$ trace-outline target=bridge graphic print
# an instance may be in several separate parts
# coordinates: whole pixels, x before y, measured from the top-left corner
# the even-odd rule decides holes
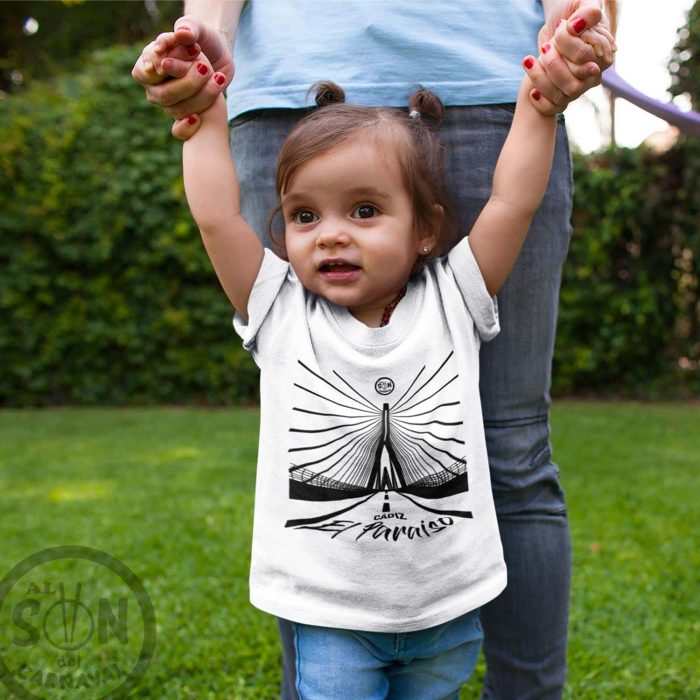
[[[428,502],[468,492],[468,479],[461,404],[458,394],[457,373],[450,367],[454,363],[452,351],[432,370],[425,365],[406,381],[408,385],[393,403],[388,398],[396,389],[392,377],[368,378],[365,387],[354,386],[336,371],[328,379],[299,360],[300,380],[294,383],[296,404],[293,409],[298,418],[290,429],[294,446],[290,448],[289,493],[291,499],[305,501],[351,501],[316,517],[287,521],[286,527],[306,526],[339,517],[378,496],[383,498],[379,506],[385,513],[389,508],[389,497],[431,513],[453,517],[472,518],[470,511],[440,509],[432,507]]]

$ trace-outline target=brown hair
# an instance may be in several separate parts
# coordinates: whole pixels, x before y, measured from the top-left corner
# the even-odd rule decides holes
[[[445,254],[457,242],[458,226],[453,204],[446,186],[443,161],[443,147],[436,133],[444,110],[441,99],[422,87],[409,98],[408,112],[392,108],[377,108],[345,104],[343,90],[332,82],[319,82],[311,86],[309,92],[316,91],[315,100],[318,108],[299,121],[282,145],[277,164],[276,187],[279,198],[285,190],[296,169],[309,160],[352,138],[358,137],[373,141],[377,147],[394,155],[397,159],[406,189],[413,204],[414,221],[418,230],[435,233],[436,246],[427,256],[422,256],[422,261]],[[280,204],[271,216],[269,230],[270,238],[278,253],[286,257],[283,231],[274,229],[274,221],[281,208]],[[442,207],[444,213],[441,218],[436,212],[436,205]]]

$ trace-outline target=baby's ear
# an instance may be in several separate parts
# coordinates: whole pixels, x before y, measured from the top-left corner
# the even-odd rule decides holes
[[[427,245],[431,251],[437,246],[440,232],[442,229],[445,213],[444,209],[441,205],[437,204],[433,206],[433,212],[430,218],[429,226],[428,230],[424,233],[423,241],[424,241],[422,245],[426,246]]]

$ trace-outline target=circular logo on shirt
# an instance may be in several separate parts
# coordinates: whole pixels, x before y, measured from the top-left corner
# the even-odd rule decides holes
[[[393,380],[387,377],[381,377],[376,381],[375,386],[375,390],[381,395],[388,395],[394,390],[395,386]]]
[[[19,699],[75,698],[85,700],[126,697],[140,682],[153,656],[156,642],[156,621],[153,605],[141,581],[124,563],[99,550],[82,546],[59,546],[40,551],[19,562],[0,582],[0,682]]]

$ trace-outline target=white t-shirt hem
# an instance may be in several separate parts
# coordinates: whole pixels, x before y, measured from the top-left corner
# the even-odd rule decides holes
[[[278,595],[267,597],[259,587],[251,590],[250,601],[253,606],[267,613],[302,624],[370,632],[391,633],[413,632],[430,628],[450,621],[482,606],[497,597],[507,586],[507,574],[504,566],[502,570],[497,576],[489,578],[486,584],[470,591],[470,595],[428,614],[420,614],[413,618],[398,622],[387,619],[383,620],[375,616],[374,621],[356,618],[352,609],[342,608],[334,610],[332,615],[328,615],[329,609],[324,609],[320,615],[319,608],[311,609],[298,606],[293,599]]]

